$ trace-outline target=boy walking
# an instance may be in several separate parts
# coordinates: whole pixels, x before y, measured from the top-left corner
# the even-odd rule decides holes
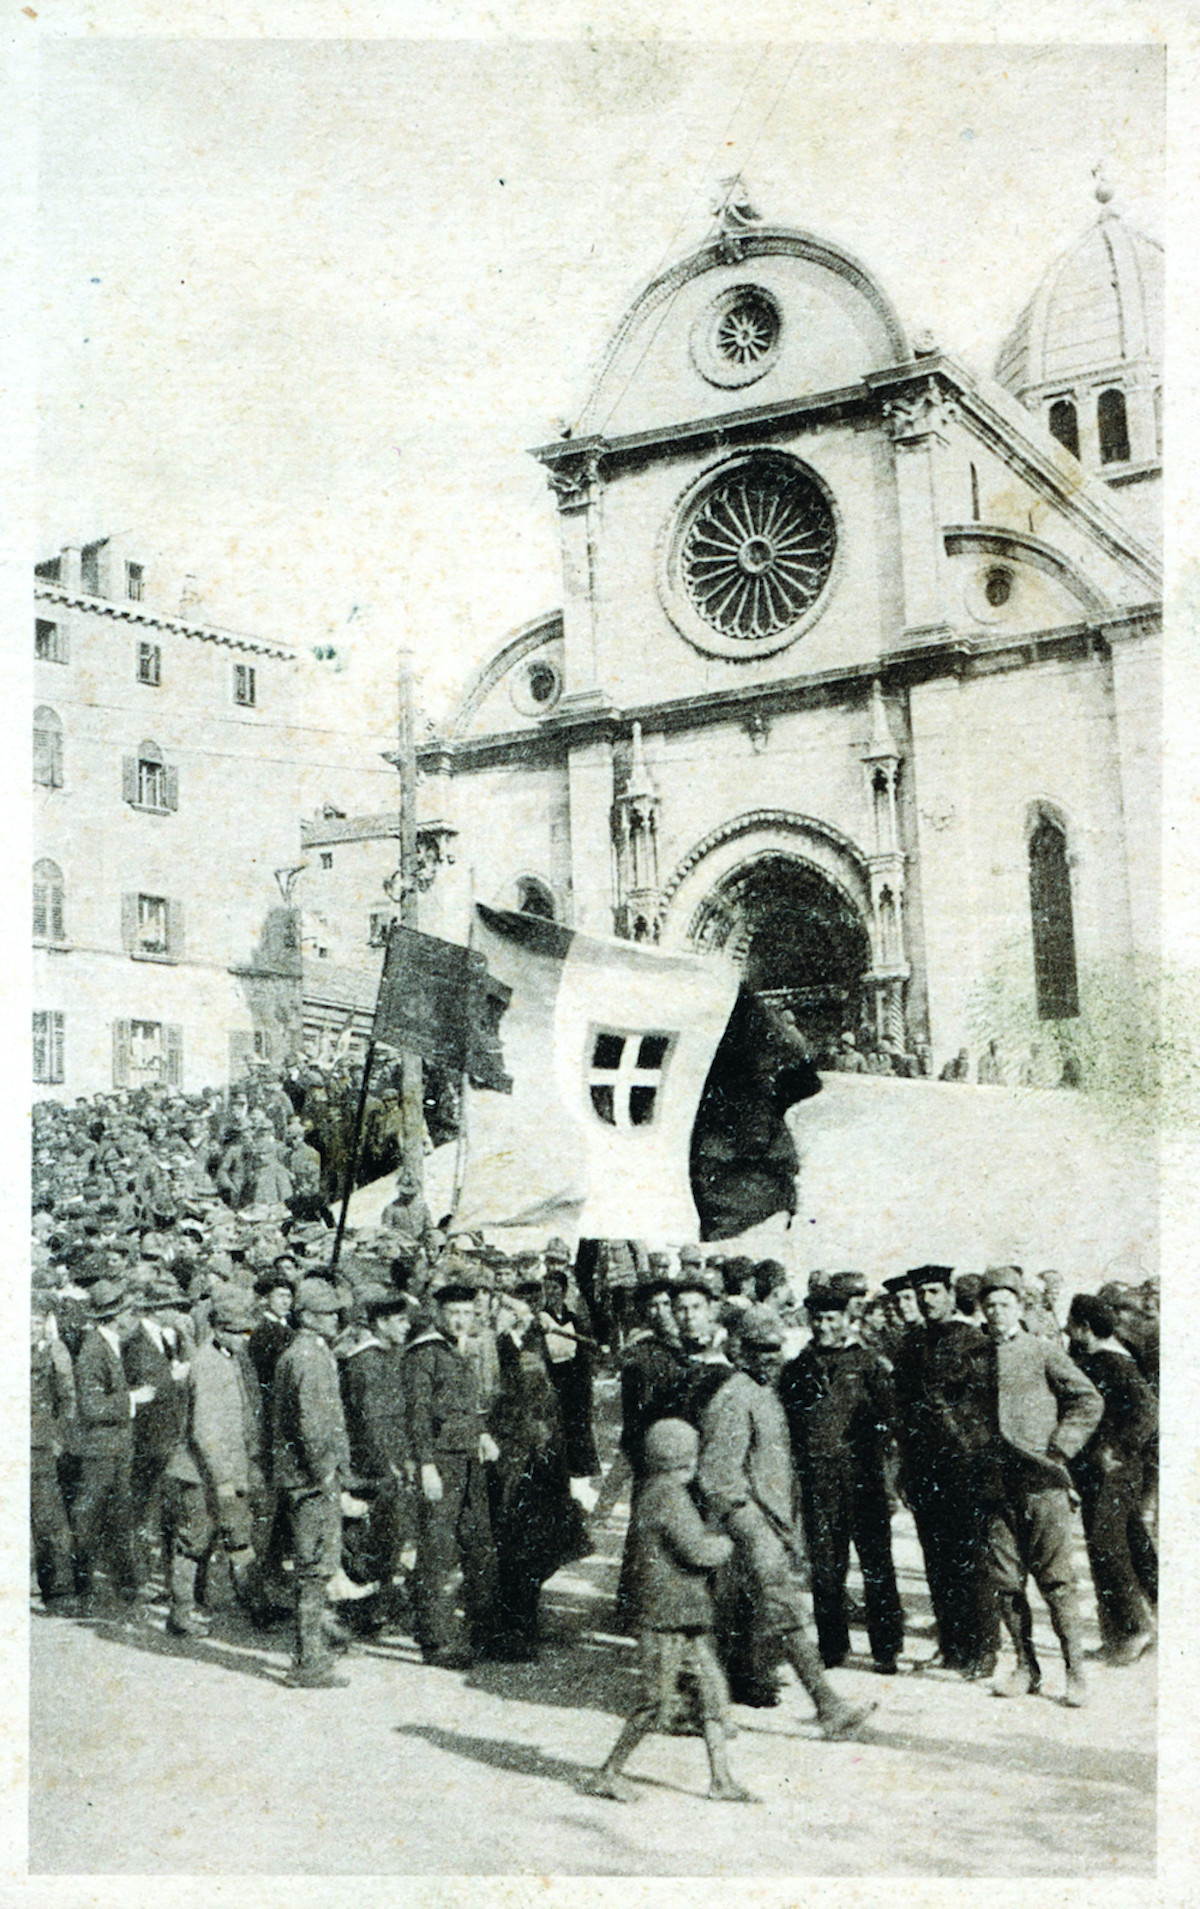
[[[732,1540],[707,1528],[688,1490],[697,1470],[698,1441],[695,1429],[682,1420],[664,1419],[648,1428],[643,1447],[645,1477],[632,1514],[630,1572],[631,1605],[638,1638],[643,1687],[642,1700],[625,1723],[603,1767],[583,1785],[588,1793],[624,1802],[635,1801],[639,1792],[620,1774],[627,1760],[646,1735],[665,1728],[675,1706],[681,1674],[688,1670],[695,1680],[710,1770],[709,1799],[736,1803],[758,1800],[732,1777],[726,1749],[727,1689],[712,1641],[713,1609],[708,1580],[711,1572],[731,1557]]]

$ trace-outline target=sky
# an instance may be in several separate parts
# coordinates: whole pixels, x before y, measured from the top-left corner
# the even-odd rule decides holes
[[[556,515],[542,469],[527,453],[579,414],[606,341],[642,284],[707,235],[718,180],[740,170],[763,217],[836,239],[876,272],[911,330],[928,326],[943,347],[986,374],[1002,337],[1049,264],[1096,216],[1091,169],[1103,158],[1122,214],[1162,238],[1163,62],[1156,48],[539,42],[120,40],[43,41],[38,122],[39,554],[110,532],[132,533],[171,608],[187,575],[209,621],[308,647],[332,646],[340,688],[366,709],[392,709],[397,648],[414,652],[420,711],[437,720],[507,633],[561,601]]]

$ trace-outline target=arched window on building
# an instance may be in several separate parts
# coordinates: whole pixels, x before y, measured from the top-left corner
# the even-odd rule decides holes
[[[43,859],[35,862],[33,876],[33,938],[38,941],[61,942],[65,940],[64,917],[64,881],[61,868],[51,860]]]
[[[55,788],[63,787],[63,725],[55,711],[47,706],[38,706],[34,711],[33,776],[35,784]]]
[[[1080,450],[1076,407],[1072,401],[1064,398],[1053,401],[1049,407],[1048,426],[1051,435],[1078,459]]]
[[[556,915],[554,899],[551,891],[545,883],[534,877],[522,877],[517,881],[518,911],[553,921]]]
[[[1097,422],[1100,450],[1101,464],[1128,461],[1130,454],[1125,397],[1119,388],[1110,388],[1100,393],[1097,402]]]
[[[1044,1020],[1058,1020],[1078,1017],[1079,1007],[1070,873],[1065,830],[1044,811],[1038,817],[1029,840],[1029,872],[1034,967],[1038,1017]]]

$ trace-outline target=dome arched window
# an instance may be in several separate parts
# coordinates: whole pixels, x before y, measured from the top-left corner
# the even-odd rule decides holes
[[[1048,415],[1048,427],[1052,436],[1078,459],[1080,449],[1077,414],[1075,404],[1070,399],[1060,398],[1050,403]]]
[[[1097,425],[1100,449],[1100,462],[1104,464],[1128,461],[1130,453],[1125,396],[1119,388],[1109,388],[1100,393],[1097,402]]]

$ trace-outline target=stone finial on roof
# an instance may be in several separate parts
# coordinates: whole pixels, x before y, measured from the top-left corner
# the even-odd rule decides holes
[[[746,185],[739,173],[719,181],[720,195],[712,202],[711,211],[718,220],[722,233],[743,230],[752,223],[761,222],[761,214],[753,207]]]

